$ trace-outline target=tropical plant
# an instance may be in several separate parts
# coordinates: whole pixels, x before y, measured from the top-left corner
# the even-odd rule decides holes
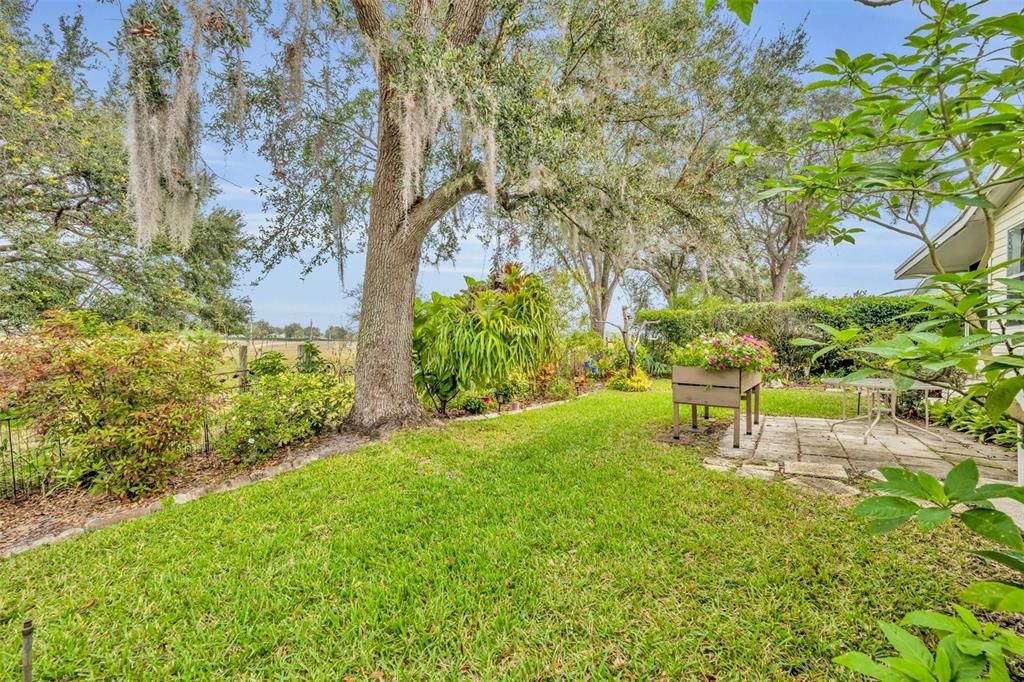
[[[821,203],[812,220],[814,229],[826,231],[837,242],[852,241],[862,229],[844,227],[844,219],[851,217],[921,241],[936,272],[946,271],[938,255],[938,243],[927,227],[934,210],[943,205],[973,209],[986,228],[979,267],[988,268],[995,250],[997,209],[988,196],[995,188],[1024,179],[1024,162],[1018,146],[1024,127],[1021,104],[1013,98],[1024,83],[1024,29],[1019,11],[984,17],[975,10],[985,2],[970,3],[959,0],[914,0],[925,21],[906,40],[904,52],[852,56],[841,50],[815,70],[830,77],[808,87],[849,87],[860,94],[847,116],[816,122],[795,149],[813,145],[831,150],[827,158],[801,167],[760,194],[761,198],[783,195],[791,202],[812,199]],[[740,146],[736,159],[748,161],[753,158],[751,148]]]
[[[467,395],[461,402],[461,406],[468,414],[475,415],[481,414],[487,411],[489,406],[482,397],[475,395]]]
[[[1001,263],[994,266],[969,272],[933,275],[919,287],[920,295],[915,298],[920,321],[910,331],[898,333],[891,338],[851,347],[863,368],[851,374],[849,378],[862,378],[881,373],[894,376],[898,386],[921,380],[966,396],[985,408],[991,420],[996,421],[1005,415],[1017,423],[1024,423],[1024,413],[1014,401],[1024,387],[1024,333],[1018,325],[1024,318],[1024,280],[1000,276],[1011,263]],[[851,345],[849,340],[858,338],[854,328],[841,330],[822,327],[829,334],[826,340],[802,339],[799,343],[820,347],[819,353]],[[964,373],[978,378],[965,386],[961,378]],[[948,370],[960,370],[950,375]]]
[[[854,511],[856,515],[870,519],[872,533],[888,533],[914,519],[921,529],[930,531],[953,519],[998,547],[976,551],[979,557],[999,564],[1013,572],[1014,578],[1004,581],[978,581],[967,587],[959,596],[966,604],[1005,615],[1024,614],[1024,540],[1013,518],[993,507],[991,500],[1001,498],[1024,502],[1024,488],[1000,483],[979,485],[979,474],[975,460],[966,459],[951,470],[943,483],[923,471],[915,473],[899,468],[884,468],[880,470],[885,480],[872,486],[883,495],[863,500]],[[954,615],[928,611],[912,612],[904,618],[901,625],[919,627],[932,632],[939,639],[934,652],[922,641],[900,626],[880,622],[883,633],[900,655],[876,660],[862,653],[852,652],[838,656],[835,662],[874,679],[889,682],[948,680],[1011,680],[1009,659],[1024,657],[1024,639],[1011,630],[996,623],[983,623],[965,607],[953,606]]]
[[[333,374],[324,372],[306,373],[287,371],[264,376],[247,391],[237,396],[231,406],[217,418],[225,431],[216,446],[226,458],[246,464],[258,463],[270,457],[276,449],[318,434],[330,427],[338,425],[348,412],[353,399],[353,387],[350,381],[344,381]]]
[[[937,402],[931,406],[931,418],[937,423],[942,424],[954,430],[969,434],[980,441],[991,442],[1008,447],[1015,446],[1018,440],[1016,423],[1003,414],[996,420],[991,419],[983,407],[963,396],[954,396],[945,401]]]
[[[430,299],[417,301],[414,330],[414,365],[417,387],[431,398],[440,412],[445,413],[448,404],[459,392],[474,387],[494,386],[508,381],[517,374],[523,375],[551,359],[556,341],[554,307],[541,280],[534,275],[526,275],[518,265],[508,264],[487,282],[466,278],[467,288],[452,297],[435,292]]]
[[[177,461],[190,451],[215,398],[216,387],[213,372],[222,352],[222,344],[210,335],[196,332],[183,337],[158,333],[141,333],[125,323],[104,323],[94,313],[51,313],[36,327],[21,335],[0,337],[0,412],[14,407],[21,418],[28,421],[44,441],[60,447],[63,454],[62,476],[96,490],[133,498],[165,485]]]

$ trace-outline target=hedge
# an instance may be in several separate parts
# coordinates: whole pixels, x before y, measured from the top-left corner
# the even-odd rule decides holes
[[[666,351],[670,344],[683,345],[705,333],[735,332],[754,335],[769,342],[777,352],[780,366],[789,371],[809,367],[814,348],[793,346],[791,340],[800,337],[822,337],[822,333],[812,325],[816,321],[838,328],[858,326],[867,331],[898,328],[907,329],[913,324],[915,318],[905,316],[913,310],[915,303],[913,297],[858,297],[854,298],[811,298],[789,301],[723,305],[707,309],[672,309],[639,311],[637,322],[646,322],[647,343],[653,352]],[[831,354],[820,359],[815,365],[817,371],[836,372],[845,369],[849,362]]]

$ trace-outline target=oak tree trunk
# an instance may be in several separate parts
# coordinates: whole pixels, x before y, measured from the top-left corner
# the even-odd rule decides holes
[[[394,244],[371,231],[367,252],[355,371],[356,389],[355,400],[347,423],[352,429],[367,433],[378,433],[423,419],[423,411],[413,385],[412,356],[413,309],[421,249],[401,244]]]
[[[347,421],[347,427],[360,432],[374,434],[421,420],[424,414],[413,385],[412,364],[412,337],[415,294],[422,243],[422,239],[411,238],[408,229],[408,214],[402,185],[403,169],[400,128],[388,109],[393,108],[392,89],[386,84],[382,84],[378,108],[378,152],[368,226],[366,259],[355,367],[355,400]]]

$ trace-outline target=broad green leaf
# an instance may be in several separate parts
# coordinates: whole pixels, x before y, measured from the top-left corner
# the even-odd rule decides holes
[[[875,520],[869,526],[869,534],[879,535],[891,532],[911,519],[914,515],[907,515],[905,516]]]
[[[915,626],[922,627],[937,631],[955,633],[967,635],[971,634],[970,629],[962,622],[958,619],[952,616],[932,611],[914,611],[907,614],[901,621],[901,625]]]
[[[949,497],[955,499],[961,499],[975,489],[979,480],[979,474],[977,465],[973,459],[968,458],[956,465],[948,474],[944,483],[944,490]]]
[[[931,530],[946,522],[951,517],[952,513],[951,509],[933,508],[923,508],[917,514],[917,519],[921,528],[925,530]]]
[[[1017,376],[1002,381],[997,384],[988,395],[985,401],[985,409],[989,416],[993,421],[997,421],[1007,410],[1016,397],[1024,388],[1024,376]]]
[[[854,513],[857,517],[876,519],[892,519],[914,515],[920,508],[917,504],[902,497],[890,496],[879,496],[865,499],[854,508]]]
[[[869,656],[860,652],[849,652],[833,658],[834,662],[855,672],[881,682],[907,682],[907,677],[875,661]]]
[[[1010,548],[1019,550],[1024,549],[1024,541],[1022,541],[1020,531],[1013,519],[1003,512],[993,509],[971,509],[960,515],[960,520],[973,531],[986,538]]]
[[[791,345],[803,347],[812,346],[818,346],[825,345],[820,341],[816,340],[807,338],[797,338],[790,341]]]
[[[1008,550],[996,551],[998,550],[980,550],[973,553],[990,561],[999,563],[1011,569],[1024,574],[1024,553]]]
[[[897,625],[880,621],[879,625],[886,637],[896,650],[905,658],[930,668],[933,661],[931,653],[925,644],[906,630]]]
[[[992,610],[1015,613],[1024,613],[1024,589],[1009,584],[992,581],[980,581],[972,584],[961,593],[961,599],[965,602]]]

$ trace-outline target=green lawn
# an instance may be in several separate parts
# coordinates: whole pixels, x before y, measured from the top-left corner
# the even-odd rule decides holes
[[[466,422],[394,436],[388,441],[235,492],[211,497],[0,563],[0,679],[17,678],[20,622],[28,616],[36,621],[36,671],[39,679],[98,678],[143,679],[368,679],[477,679],[846,679],[830,658],[855,646],[877,652],[883,646],[874,619],[896,619],[910,609],[947,604],[969,564],[967,544],[951,531],[927,538],[913,531],[871,538],[845,507],[831,499],[805,496],[781,483],[766,483],[705,471],[698,450],[654,442],[671,425],[667,383],[648,394],[599,393],[565,405],[487,421]],[[765,392],[766,411],[795,407],[815,413],[831,408],[790,392]]]

